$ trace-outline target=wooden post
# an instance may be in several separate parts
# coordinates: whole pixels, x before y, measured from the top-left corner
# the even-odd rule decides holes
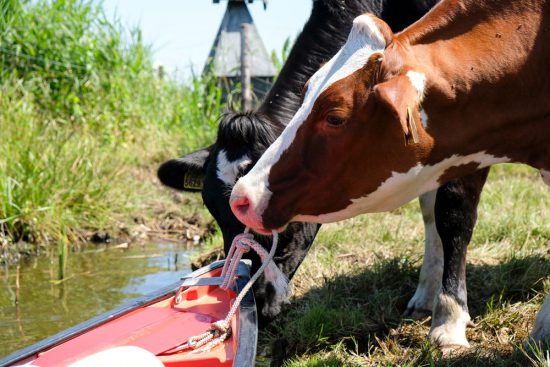
[[[247,23],[243,23],[241,26],[241,75],[242,97],[242,111],[247,111],[252,109],[251,82],[251,61],[250,38],[251,25]]]
[[[158,68],[158,79],[161,81],[165,80],[164,79],[165,72],[164,67],[163,65],[159,65]]]

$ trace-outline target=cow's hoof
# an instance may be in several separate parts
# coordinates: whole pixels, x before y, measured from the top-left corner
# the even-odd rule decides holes
[[[416,320],[421,320],[427,317],[431,316],[432,311],[428,309],[418,308],[414,306],[412,307],[407,307],[407,308],[403,314],[402,317],[409,319]]]
[[[466,337],[466,329],[471,323],[469,314],[455,301],[453,297],[440,293],[436,298],[433,315],[431,329],[429,335],[429,340],[444,350],[446,349],[469,348],[469,344]]]
[[[414,295],[408,303],[407,308],[403,314],[403,318],[404,317],[416,320],[422,319],[428,316],[432,316],[433,302],[433,293],[427,291],[419,286]]]
[[[550,344],[550,293],[546,299],[541,308],[537,314],[533,328],[531,333],[529,337],[529,342],[541,343],[541,342]]]
[[[463,330],[455,325],[444,325],[431,329],[429,335],[429,339],[432,343],[437,345],[445,352],[456,351],[456,350],[469,348],[470,346],[466,338],[465,331],[465,325]]]
[[[402,317],[415,320],[420,320],[432,315],[432,308],[426,305],[416,301],[413,297],[410,301],[405,311],[403,312]]]

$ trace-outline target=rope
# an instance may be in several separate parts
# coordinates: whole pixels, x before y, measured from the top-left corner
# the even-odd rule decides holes
[[[224,264],[221,275],[224,279],[220,287],[225,290],[232,287],[236,280],[236,273],[241,256],[252,249],[257,252],[263,262],[258,270],[250,279],[237,296],[232,306],[225,319],[213,323],[207,331],[199,335],[189,338],[187,342],[181,345],[166,351],[161,354],[173,354],[188,349],[193,349],[193,353],[199,353],[209,351],[227,339],[231,334],[231,329],[230,322],[237,310],[242,300],[255,282],[259,278],[274,256],[278,242],[278,233],[273,229],[273,243],[269,253],[257,242],[253,238],[247,227],[243,233],[235,237],[233,241]]]
[[[235,276],[240,260],[245,253],[249,252],[251,248],[260,256],[262,263],[265,263],[267,258],[269,255],[267,251],[259,243],[254,240],[253,235],[249,231],[248,226],[243,233],[236,236],[233,241],[226,259],[221,275],[224,279],[224,281],[220,287],[225,290],[232,287],[237,279]]]

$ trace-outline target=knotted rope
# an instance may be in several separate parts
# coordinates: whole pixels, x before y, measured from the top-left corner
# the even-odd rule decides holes
[[[258,271],[263,271],[263,268],[265,268],[269,254],[264,247],[254,240],[253,234],[249,233],[249,228],[246,226],[244,233],[237,235],[233,241],[223,267],[221,275],[224,279],[224,280],[220,287],[225,290],[232,287],[236,281],[236,277],[235,275],[240,261],[243,255],[253,249],[259,256],[262,262],[262,266]],[[277,246],[277,232],[273,230],[273,237],[274,237],[272,249]],[[268,259],[271,260],[272,256]]]
[[[247,227],[243,233],[238,235],[234,238],[223,267],[221,275],[224,279],[220,287],[225,290],[232,287],[236,280],[236,273],[238,266],[243,254],[253,249],[260,257],[263,263],[239,293],[225,319],[213,323],[207,331],[202,334],[189,338],[187,342],[179,346],[166,351],[161,354],[173,354],[188,349],[193,349],[193,353],[198,353],[208,351],[225,341],[231,334],[231,329],[230,322],[237,310],[242,300],[255,282],[260,276],[273,258],[278,244],[278,233],[273,229],[273,243],[269,253],[255,240]]]

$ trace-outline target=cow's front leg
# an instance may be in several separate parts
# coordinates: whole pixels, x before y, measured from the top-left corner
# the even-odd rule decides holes
[[[416,319],[431,315],[433,307],[433,301],[441,285],[443,269],[443,248],[436,228],[434,210],[437,190],[433,190],[420,196],[419,200],[421,207],[425,231],[425,248],[423,262],[420,272],[419,282],[415,293],[408,303],[404,316]]]
[[[294,222],[289,225],[287,229],[279,235],[279,245],[273,261],[268,265],[263,274],[254,285],[254,291],[259,312],[259,320],[261,326],[265,325],[273,319],[281,312],[281,308],[283,304],[288,302],[289,282],[306,256],[320,227],[318,224],[298,222]],[[272,245],[272,237],[262,238],[264,247],[269,250]],[[254,263],[259,268],[260,262],[258,258]],[[253,265],[253,270],[255,273],[256,269]]]
[[[429,335],[430,340],[443,348],[452,348],[457,346],[470,347],[466,337],[466,328],[471,321],[467,305],[466,272],[466,260],[467,246],[470,241],[477,218],[477,208],[481,191],[486,180],[489,169],[487,168],[468,176],[449,182],[438,189],[435,206],[436,226],[442,241],[444,258],[442,283],[440,291],[435,299],[433,311],[431,329]]]
[[[530,339],[536,342],[547,341],[550,345],[550,292],[538,313],[536,317],[534,325],[530,335]],[[541,175],[545,183],[550,186],[550,171],[542,170]]]

